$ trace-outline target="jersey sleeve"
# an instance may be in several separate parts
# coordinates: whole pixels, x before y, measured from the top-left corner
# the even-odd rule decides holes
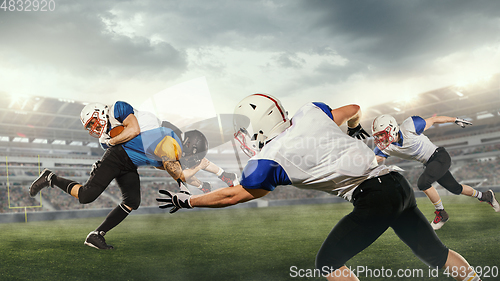
[[[177,135],[170,129],[162,127],[151,130],[146,131],[141,133],[141,143],[137,145],[145,147],[144,148],[146,155],[152,154],[154,158],[160,161],[175,161],[180,159],[182,154],[182,147],[181,142]]]
[[[154,152],[155,155],[164,161],[175,161],[180,159],[182,152],[180,144],[173,137],[169,136],[165,136],[158,144],[155,149]]]
[[[291,182],[288,176],[282,167],[276,162],[272,160],[262,159],[256,160],[250,160],[243,170],[242,177],[240,183],[244,188],[251,189],[264,189],[269,191],[273,191],[278,185],[290,185]]]
[[[319,108],[333,121],[333,116],[331,112],[332,110],[327,104],[320,102],[313,102],[313,104]]]
[[[382,157],[387,158],[390,156],[384,153],[377,147],[375,147],[374,152],[376,156],[378,156]]]
[[[415,129],[415,131],[418,135],[422,134],[425,128],[426,124],[426,122],[422,117],[418,116],[413,116],[410,118],[412,118]]]
[[[134,113],[133,107],[129,104],[125,102],[121,101],[117,101],[114,106],[114,116],[119,122],[123,123],[123,122],[129,115]]]

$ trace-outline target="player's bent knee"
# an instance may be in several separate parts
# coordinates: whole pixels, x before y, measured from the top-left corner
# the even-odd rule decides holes
[[[424,191],[432,187],[432,184],[427,182],[421,178],[420,177],[417,183],[417,186],[419,190]]]
[[[82,204],[87,204],[91,203],[96,200],[97,196],[90,196],[84,193],[79,193],[78,198],[79,202]]]
[[[455,184],[449,187],[446,187],[447,190],[456,195],[460,195],[461,194],[463,190],[463,186],[462,185],[457,183],[458,184]]]
[[[138,200],[128,200],[121,203],[126,206],[132,210],[137,210],[139,208],[140,204],[140,199]]]

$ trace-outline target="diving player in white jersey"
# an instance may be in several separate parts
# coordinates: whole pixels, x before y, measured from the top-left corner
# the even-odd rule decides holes
[[[208,146],[205,138],[201,132],[194,130],[185,133],[191,137],[183,142],[172,130],[161,126],[161,121],[151,113],[138,111],[126,102],[119,101],[110,106],[98,103],[93,103],[84,107],[81,113],[81,119],[82,123],[91,136],[98,138],[102,147],[106,150],[102,158],[94,164],[88,180],[84,185],[56,175],[46,168],[30,187],[30,195],[34,196],[42,189],[49,186],[55,186],[76,198],[83,204],[91,203],[101,195],[112,180],[116,180],[122,194],[122,203],[112,210],[100,226],[94,231],[90,232],[85,241],[85,245],[100,249],[110,249],[114,248],[105,242],[104,235],[126,218],[131,211],[139,207],[141,199],[140,180],[136,167],[149,165],[165,170],[178,182],[185,180],[179,160],[183,158],[190,161],[200,161],[206,155]],[[112,130],[123,125],[123,131],[111,138]]]
[[[344,264],[351,258],[371,244],[391,226],[398,236],[412,249],[416,256],[430,266],[463,268],[467,271],[461,276],[457,276],[456,280],[476,281],[480,279],[462,256],[443,245],[423,215],[417,207],[413,192],[404,177],[395,171],[399,168],[377,164],[373,151],[361,141],[348,135],[362,137],[364,131],[359,125],[360,110],[358,105],[348,105],[333,110],[324,103],[307,103],[289,120],[286,112],[279,101],[270,95],[262,94],[255,94],[247,97],[238,104],[235,110],[235,135],[245,153],[253,155],[244,169],[239,185],[218,190],[202,195],[192,195],[187,192],[173,193],[163,190],[159,192],[167,196],[156,200],[166,203],[159,208],[171,208],[170,212],[173,213],[182,208],[205,207],[226,207],[265,196],[280,185],[292,185],[301,188],[322,190],[345,198],[354,204],[354,210],[338,222],[324,242],[317,255],[316,266],[328,280],[359,280]],[[347,121],[349,135],[342,132],[339,126]]]
[[[405,159],[418,161],[424,164],[425,169],[419,178],[417,184],[418,188],[426,194],[435,207],[436,218],[431,222],[432,227],[436,230],[441,228],[448,220],[449,216],[445,210],[441,199],[437,191],[432,185],[436,181],[446,189],[452,193],[457,195],[462,194],[468,196],[477,198],[483,202],[487,202],[493,207],[496,212],[500,212],[500,206],[492,190],[482,193],[465,184],[462,185],[458,183],[449,171],[451,164],[451,158],[444,147],[437,147],[422,133],[434,124],[449,123],[455,123],[463,128],[467,125],[472,125],[471,122],[458,118],[443,116],[435,116],[425,119],[419,116],[412,116],[408,118],[399,126],[393,116],[389,115],[382,115],[374,119],[372,126],[372,133],[377,146],[374,150],[378,162],[380,163],[390,156],[396,156]]]

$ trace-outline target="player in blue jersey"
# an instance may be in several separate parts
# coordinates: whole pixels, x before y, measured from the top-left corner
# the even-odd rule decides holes
[[[252,156],[244,169],[239,185],[214,191],[203,195],[192,195],[187,192],[173,193],[163,190],[159,193],[167,195],[156,200],[165,203],[159,208],[170,208],[171,214],[182,208],[205,207],[225,207],[262,197],[273,191],[278,185],[293,185],[299,188],[320,190],[340,196],[352,202],[354,206],[353,211],[338,222],[324,242],[317,255],[316,266],[328,280],[359,280],[345,265],[348,260],[370,245],[391,226],[400,239],[410,247],[416,256],[430,266],[464,268],[464,273],[457,280],[480,280],[473,270],[462,256],[443,245],[417,206],[413,191],[403,176],[397,173],[398,168],[378,164],[372,150],[361,141],[353,137],[363,138],[367,135],[359,124],[360,113],[358,105],[349,105],[334,109],[323,103],[314,102],[306,104],[289,121],[286,111],[276,98],[265,94],[254,94],[242,100],[235,109],[235,136],[244,152]],[[341,131],[339,126],[346,122],[349,128],[348,135]]]
[[[136,167],[143,166],[152,166],[165,170],[178,182],[184,182],[185,178],[179,161],[182,157],[186,161],[199,163],[207,153],[208,145],[206,139],[201,132],[195,130],[187,132],[183,142],[173,130],[161,126],[161,121],[150,113],[136,110],[126,102],[118,101],[110,106],[94,103],[85,106],[81,113],[81,121],[87,131],[94,137],[98,138],[102,147],[106,150],[100,161],[95,162],[87,183],[83,184],[58,176],[46,168],[30,187],[30,195],[35,196],[43,187],[55,186],[78,199],[80,203],[85,204],[92,202],[101,195],[114,178],[120,189],[122,196],[122,202],[114,209],[108,215],[101,225],[87,236],[84,244],[99,249],[110,249],[114,248],[105,242],[104,235],[127,217],[132,210],[136,210],[139,206],[141,201],[140,180]],[[111,131],[123,125],[123,131],[111,138]]]
[[[445,116],[435,116],[425,119],[419,116],[412,116],[408,118],[399,126],[395,118],[390,115],[381,115],[374,119],[372,126],[372,133],[377,146],[374,150],[378,162],[381,162],[390,156],[396,156],[405,159],[418,161],[424,164],[425,168],[418,180],[417,187],[425,193],[435,207],[435,218],[431,223],[432,227],[436,230],[441,228],[448,220],[449,216],[445,210],[441,199],[437,191],[432,185],[436,181],[450,192],[457,195],[462,194],[468,196],[477,198],[483,202],[487,202],[494,208],[496,212],[500,212],[500,206],[493,191],[481,192],[467,185],[458,183],[450,172],[451,160],[450,156],[444,147],[437,147],[422,133],[434,124],[451,123],[455,123],[463,128],[468,125],[472,125],[472,123],[463,119]]]

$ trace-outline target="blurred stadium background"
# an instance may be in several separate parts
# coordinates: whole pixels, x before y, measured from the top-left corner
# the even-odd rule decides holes
[[[121,201],[118,187],[113,183],[94,203],[83,205],[58,189],[44,189],[39,197],[29,198],[28,187],[43,168],[50,168],[57,174],[82,182],[86,181],[92,165],[103,153],[96,140],[83,130],[78,116],[85,103],[77,101],[38,97],[16,97],[2,92],[0,99],[0,196],[0,223],[4,215],[16,213],[57,212],[72,210],[113,208]],[[481,190],[492,189],[500,192],[500,176],[498,172],[500,165],[500,75],[493,76],[471,83],[446,87],[417,95],[410,99],[396,99],[385,103],[363,108],[362,126],[368,130],[373,119],[380,114],[391,114],[400,122],[412,115],[418,115],[425,118],[435,115],[457,116],[472,121],[474,125],[463,129],[453,124],[436,125],[425,133],[435,144],[446,147],[453,159],[451,171],[458,180]],[[207,158],[229,172],[239,173],[247,158],[239,153],[240,164],[235,154],[235,148],[229,137],[232,130],[229,119],[220,117],[217,122],[199,122],[189,127],[201,129],[212,142]],[[140,168],[142,187],[142,208],[149,207],[157,209],[156,197],[158,188],[176,190],[176,186],[167,173],[153,168]],[[332,202],[338,199],[325,193],[300,190],[293,187],[280,187],[255,205],[292,204],[299,202],[318,202],[322,199]],[[415,189],[417,179],[422,171],[422,164],[389,158],[386,164],[396,164],[405,170],[404,174]],[[211,174],[201,171],[196,175],[200,180],[210,182],[214,188],[224,187],[224,183]],[[369,139],[366,144],[374,148],[373,140]],[[437,188],[446,196],[443,189]]]

